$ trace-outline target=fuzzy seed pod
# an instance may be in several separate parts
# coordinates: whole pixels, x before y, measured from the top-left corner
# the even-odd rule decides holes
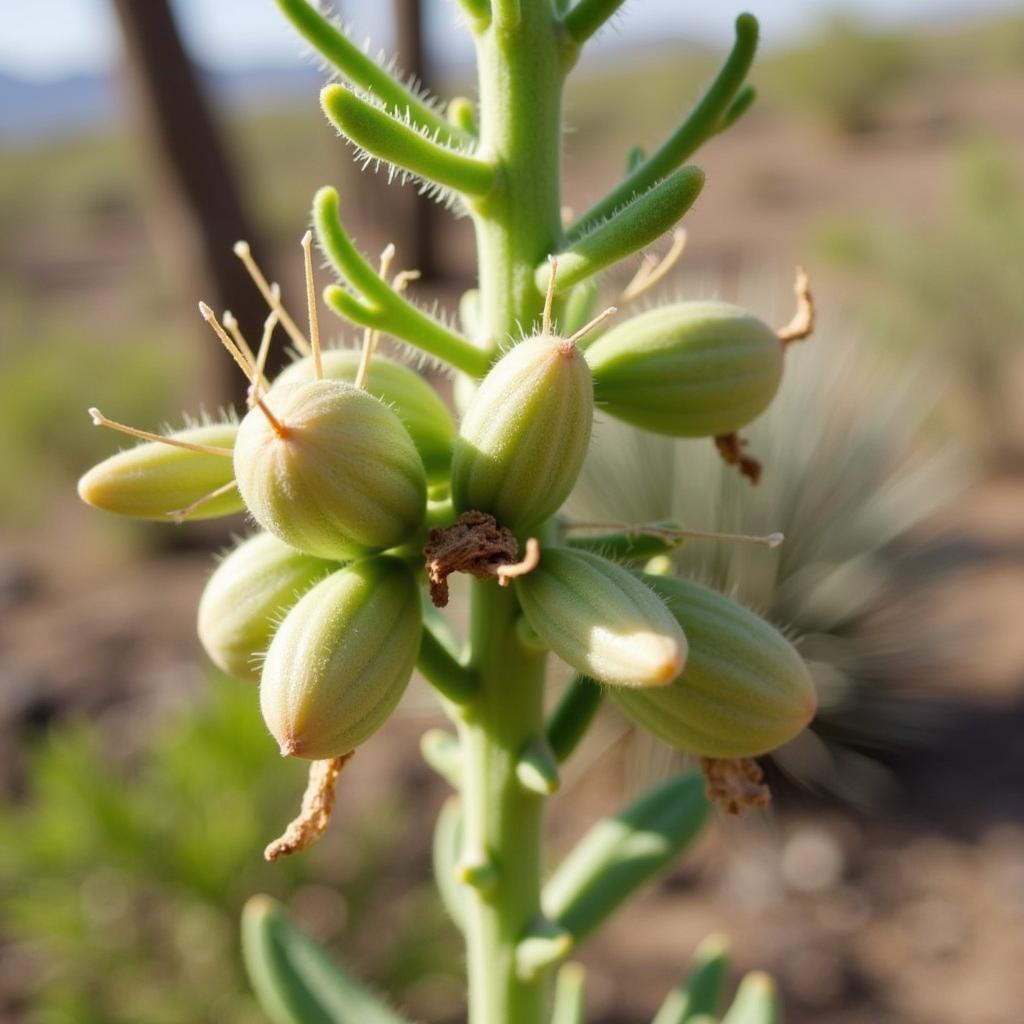
[[[670,686],[646,692],[612,691],[612,695],[631,719],[670,744],[691,754],[716,758],[754,757],[774,749],[796,736],[812,719],[816,706],[815,690],[807,668],[794,647],[771,625],[722,594],[694,582],[666,577],[646,576],[646,581],[660,594],[685,631],[689,642],[689,655],[684,671]]]
[[[94,507],[120,515],[144,519],[167,521],[169,516],[197,502],[212,491],[230,484],[234,476],[232,460],[223,456],[147,441],[113,455],[92,468],[78,480],[78,493],[83,500]],[[187,443],[229,449],[233,447],[239,427],[237,423],[218,423],[188,428],[167,435],[171,439]],[[245,506],[236,488],[227,492],[199,505],[184,518],[195,520],[219,517],[242,511]]]
[[[593,387],[587,363],[575,345],[552,335],[540,335],[515,345],[487,374],[467,409],[455,441],[452,468],[452,495],[457,511],[477,510],[493,514],[500,524],[517,531],[539,523],[557,511],[568,496],[578,476],[589,445],[593,415]]]
[[[317,760],[341,756],[355,749],[382,725],[399,701],[412,674],[419,648],[422,625],[421,605],[415,578],[404,563],[387,557],[374,557],[338,570],[310,589],[290,610],[273,636],[263,667],[260,695],[263,718],[285,754]]]
[[[325,558],[345,560],[392,547],[409,538],[422,523],[426,504],[426,480],[422,461],[400,418],[377,398],[342,381],[322,380],[309,383],[277,386],[263,398],[275,422],[258,406],[250,410],[240,425],[234,456],[237,483],[248,509],[260,525],[297,550]]]
[[[716,300],[670,304],[642,313],[609,330],[588,348],[585,355],[592,369],[596,399],[608,414],[649,431],[680,437],[717,436],[734,432],[760,415],[770,403],[780,383],[783,367],[783,345],[774,330],[742,308]]]
[[[429,481],[434,482],[446,479],[449,473],[455,424],[447,408],[435,390],[414,369],[376,353],[370,363],[365,386],[367,391],[394,409],[409,433],[423,461]],[[352,349],[334,349],[322,352],[322,365],[325,378],[354,383],[362,354]],[[313,357],[304,357],[286,368],[274,381],[273,387],[312,381],[314,377]]]
[[[681,672],[687,656],[687,637],[661,600],[648,586],[622,567],[596,554],[570,549],[545,548],[538,568],[516,580],[517,593],[528,623],[553,652],[578,671],[597,680],[618,687],[660,687],[670,683]]]
[[[298,552],[270,534],[260,533],[241,542],[220,562],[204,589],[198,608],[198,634],[205,651],[217,666],[232,676],[257,682],[260,677],[259,657],[265,653],[277,622],[311,585],[336,568],[338,564]]]

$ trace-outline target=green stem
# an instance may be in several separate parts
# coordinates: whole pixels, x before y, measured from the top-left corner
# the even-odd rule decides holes
[[[481,686],[479,696],[459,709],[459,730],[463,753],[462,794],[464,807],[462,877],[467,880],[465,914],[469,984],[469,1021],[473,1024],[536,1024],[543,1019],[546,997],[546,971],[539,971],[526,981],[517,972],[516,947],[540,919],[541,852],[543,797],[521,785],[516,772],[522,749],[543,731],[543,692],[545,656],[522,648],[513,629],[520,610],[513,590],[499,588],[495,582],[474,582],[471,611],[471,647]]]

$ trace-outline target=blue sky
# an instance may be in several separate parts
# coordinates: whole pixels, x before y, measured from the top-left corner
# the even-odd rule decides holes
[[[55,77],[74,72],[103,70],[116,60],[118,41],[116,26],[106,0],[8,0],[0,20],[0,72],[35,78]],[[192,53],[202,62],[217,67],[290,66],[301,59],[302,48],[284,26],[273,0],[174,0]],[[931,22],[993,9],[1019,7],[1019,0],[748,0],[746,7],[760,17],[766,46],[786,42],[806,31],[830,11],[842,8],[871,21],[926,26]],[[736,4],[699,0],[631,0],[614,29],[605,34],[603,45],[670,36],[694,38],[723,47],[729,41],[731,20],[743,8],[740,0]],[[438,59],[447,54],[463,56],[467,53],[466,32],[451,28],[450,11],[456,0],[427,0],[430,19],[429,38],[432,52]],[[387,47],[386,0],[346,0],[340,6],[360,38],[371,37],[375,46]]]

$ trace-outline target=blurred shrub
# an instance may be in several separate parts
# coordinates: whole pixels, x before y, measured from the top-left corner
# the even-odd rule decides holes
[[[879,128],[886,106],[918,69],[914,42],[908,37],[867,28],[845,16],[835,15],[828,18],[810,41],[768,64],[765,70],[767,88],[795,109],[802,109],[818,118],[835,131],[847,134],[859,134]]]
[[[862,309],[872,332],[888,345],[941,358],[955,371],[974,411],[975,425],[986,444],[1000,452],[1014,446],[1014,439],[1005,434],[1011,406],[1019,402],[1016,385],[1007,376],[1012,357],[1024,351],[1024,290],[1021,286],[1021,267],[1024,263],[1024,188],[1019,170],[1008,154],[990,144],[976,144],[963,154],[959,185],[945,216],[930,228],[918,229],[866,219],[834,224],[822,231],[820,246],[826,256],[861,275],[869,285]]]
[[[92,725],[58,731],[31,756],[27,799],[21,805],[0,807],[0,919],[4,938],[27,969],[23,974],[24,1021],[36,1024],[248,1024],[264,1020],[248,991],[236,946],[241,903],[254,891],[266,892],[319,908],[321,936],[336,945],[360,947],[384,925],[375,962],[364,965],[368,976],[400,993],[452,963],[444,939],[446,924],[430,888],[403,877],[403,916],[381,915],[382,885],[393,856],[398,816],[384,794],[372,817],[345,823],[344,854],[327,863],[309,854],[271,866],[262,861],[262,848],[294,814],[304,782],[303,765],[279,759],[268,741],[251,687],[219,680],[206,702],[163,726],[138,764],[124,764]]]
[[[571,515],[582,520],[642,522],[672,517],[689,527],[755,534],[783,531],[787,540],[778,550],[727,542],[689,541],[674,555],[678,570],[730,593],[794,635],[815,679],[821,708],[813,730],[780,752],[780,761],[810,782],[865,800],[876,771],[857,751],[924,740],[929,712],[918,702],[907,702],[901,692],[927,679],[936,649],[912,618],[894,614],[883,624],[874,620],[880,610],[897,611],[901,602],[899,567],[893,548],[917,525],[952,498],[964,483],[958,454],[949,447],[924,444],[929,419],[943,393],[922,363],[894,379],[890,363],[822,330],[789,351],[783,388],[769,412],[743,433],[764,466],[764,477],[756,489],[720,460],[711,441],[675,441],[604,420],[595,427],[601,443],[594,445],[572,500]],[[842,747],[827,749],[819,736],[843,740]]]

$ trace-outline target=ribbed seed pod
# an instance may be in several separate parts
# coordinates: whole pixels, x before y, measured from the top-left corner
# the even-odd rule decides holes
[[[487,374],[466,411],[455,443],[452,465],[452,495],[457,511],[478,510],[492,514],[503,525],[516,530],[537,524],[553,514],[567,498],[579,474],[589,444],[593,414],[593,389],[589,370],[581,352],[563,339],[545,335],[525,340],[510,350]]]
[[[632,573],[599,555],[577,550],[545,548],[538,568],[516,580],[517,593],[527,621],[551,650],[579,672],[616,687],[661,687],[671,682],[681,671],[687,656],[687,637],[661,599]]]
[[[241,542],[220,563],[208,581],[200,600],[198,611],[198,634],[205,651],[217,666],[232,676],[257,682],[260,676],[259,658],[265,653],[277,622],[311,585],[338,567],[336,563],[298,552],[270,534],[260,533]]]
[[[376,557],[339,569],[311,588],[290,610],[273,636],[263,667],[260,695],[263,718],[284,754],[313,759],[335,758],[353,750],[381,726],[400,700],[412,673],[419,648],[422,624],[421,604],[414,576],[404,563],[387,557]]]
[[[367,391],[394,409],[409,433],[423,461],[430,482],[448,479],[455,425],[450,413],[438,394],[414,369],[376,353],[370,363],[365,385]],[[335,349],[322,352],[322,365],[325,378],[354,383],[361,358],[360,351],[349,349]],[[313,357],[305,357],[296,361],[280,373],[272,387],[313,381],[314,377]]]
[[[397,545],[411,536],[421,524],[425,513],[426,479],[422,461],[398,416],[374,396],[343,381],[322,380],[275,388],[263,398],[281,428],[270,422],[262,409],[253,407],[242,421],[235,447],[235,468],[239,489],[251,514],[262,527],[296,549],[325,558],[346,560]]]
[[[684,671],[670,686],[650,691],[612,691],[612,695],[630,718],[670,744],[689,753],[716,758],[754,757],[776,748],[796,736],[812,720],[817,702],[810,674],[797,651],[774,627],[722,594],[694,582],[659,576],[646,576],[646,581],[660,594],[688,636],[689,654]]]
[[[783,370],[783,345],[773,329],[740,307],[717,301],[698,301],[666,305],[640,314],[610,329],[587,349],[586,358],[592,369],[596,399],[609,415],[654,432],[681,437],[717,436],[734,432],[756,418],[769,405],[778,388]]]
[[[95,507],[120,515],[144,519],[162,520],[231,482],[235,475],[231,458],[147,441],[109,457],[92,468],[79,479],[78,492],[82,500]],[[188,428],[169,434],[170,438],[189,443],[229,449],[233,448],[239,427],[237,423],[218,423]],[[232,490],[200,505],[185,518],[195,520],[219,517],[242,511],[245,506],[237,489]]]

